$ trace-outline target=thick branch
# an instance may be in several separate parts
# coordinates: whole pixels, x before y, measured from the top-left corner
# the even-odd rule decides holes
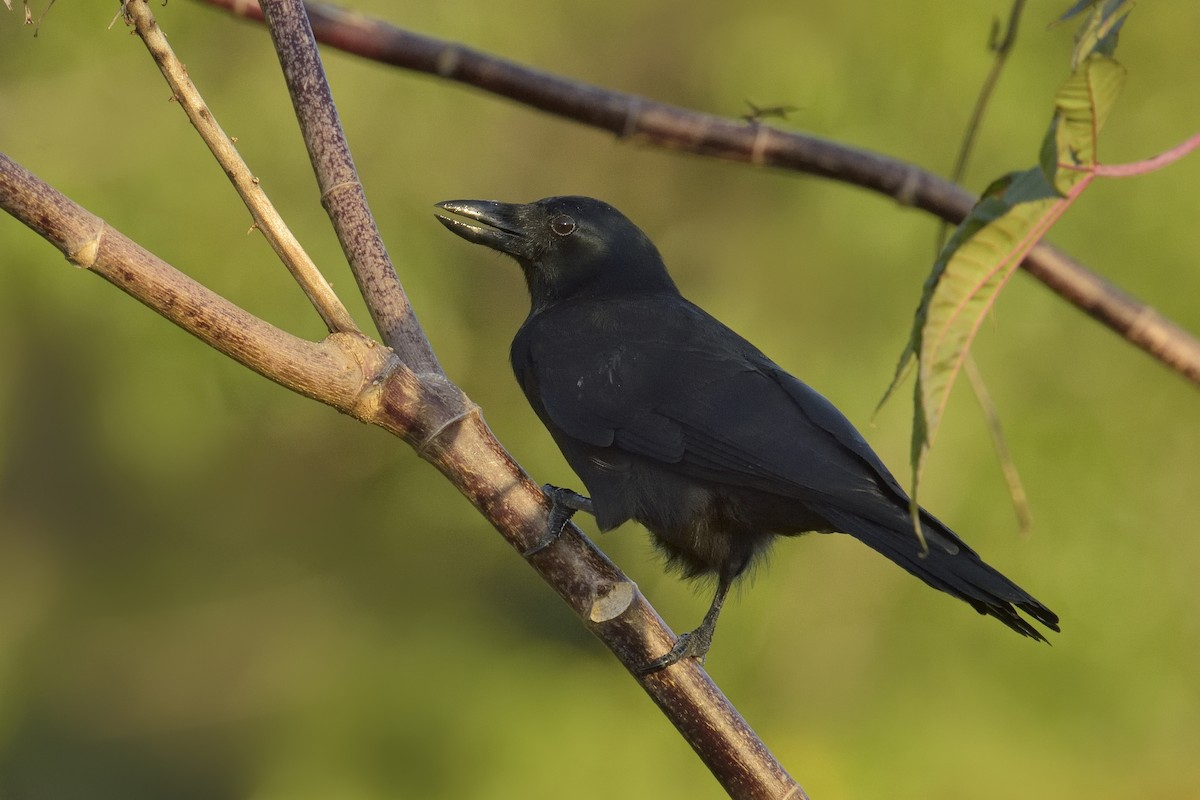
[[[367,58],[460,82],[575,121],[610,131],[620,137],[687,152],[819,175],[879,192],[958,224],[970,210],[976,198],[964,189],[914,165],[819,138],[697,112],[555,76],[449,42],[399,29],[384,22],[313,2],[308,7],[318,40]],[[1034,248],[1020,266],[1056,293],[1194,383],[1200,384],[1200,340],[1050,245],[1043,243]],[[261,20],[261,11],[245,0],[204,0],[242,16]]]
[[[422,373],[441,373],[441,369],[407,299],[370,212],[316,48],[305,10],[299,0],[272,0],[264,4],[272,36],[320,190],[322,203],[331,219],[349,263],[383,340],[413,369]]]

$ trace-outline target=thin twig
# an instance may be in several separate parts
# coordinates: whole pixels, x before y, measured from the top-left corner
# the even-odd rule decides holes
[[[254,219],[254,223],[289,270],[332,332],[358,332],[359,328],[342,302],[282,219],[229,137],[223,130],[187,74],[186,68],[174,53],[146,1],[134,0],[124,4],[124,11],[172,89],[173,95],[232,183]]]
[[[1015,45],[1021,15],[1026,0],[1014,0],[1007,22],[1002,35],[997,35],[995,27],[989,45],[995,56],[991,68],[982,85],[966,127],[958,154],[948,179],[957,184],[961,182],[978,136],[984,115],[1009,55]],[[938,230],[937,251],[940,251],[946,238],[949,226],[944,220]]]
[[[321,200],[332,222],[353,273],[383,340],[413,369],[422,373],[441,374],[440,366],[404,292],[368,206],[319,56],[303,3],[298,0],[272,0],[264,4],[268,24],[321,193]]]
[[[957,224],[968,215],[977,197],[950,181],[902,161],[819,138],[718,117],[562,78],[446,41],[402,30],[384,22],[315,2],[308,6],[318,40],[369,59],[456,81],[633,140],[687,152],[813,174],[879,192]],[[1029,253],[1020,266],[1063,298],[1193,383],[1200,385],[1200,340],[1044,241]],[[202,0],[250,19],[261,19],[261,10],[247,0]],[[1153,321],[1150,331],[1142,327],[1140,321]]]
[[[1184,157],[1200,147],[1200,133],[1196,133],[1183,142],[1151,158],[1129,164],[1111,165],[1104,164],[1095,166],[1092,170],[1097,176],[1108,177],[1130,177],[1143,175],[1165,167]],[[1076,169],[1075,165],[1059,165],[1067,169]]]

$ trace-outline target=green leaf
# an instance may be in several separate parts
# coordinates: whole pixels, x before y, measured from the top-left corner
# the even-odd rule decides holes
[[[911,506],[915,536],[925,549],[924,537],[918,522],[917,493],[925,459],[939,426],[953,384],[962,367],[972,338],[1003,286],[1030,248],[1042,237],[1068,202],[1059,194],[1038,166],[1022,172],[1006,175],[989,186],[982,197],[945,246],[926,281],[912,331],[884,400],[894,392],[916,361],[915,409],[911,447],[913,478]]]
[[[921,349],[922,335],[930,304],[947,265],[948,255],[958,248],[961,243],[979,230],[998,213],[1004,209],[991,205],[984,205],[990,200],[996,200],[1002,197],[1004,191],[1016,176],[1014,172],[995,181],[985,190],[980,200],[964,221],[960,224],[944,247],[923,287],[922,295],[918,305],[909,339],[899,359],[895,373],[877,408],[882,406],[892,395],[908,374]]]
[[[949,395],[977,329],[995,302],[998,293],[1029,250],[1040,239],[1061,213],[1064,200],[1038,167],[997,180],[949,242],[936,263],[918,312],[916,405],[911,456],[914,467],[914,493],[928,451],[942,419]]]
[[[922,302],[918,378],[922,389],[920,397],[926,423],[931,433],[936,431],[950,388],[971,338],[1005,280],[1048,225],[1048,215],[1063,199],[1038,168],[1007,176],[994,184],[952,238],[935,265],[933,273],[934,285]]]
[[[1118,62],[1106,56],[1094,55],[1083,62],[1060,87],[1055,97],[1056,113],[1042,150],[1041,166],[1060,193],[1066,196],[1097,164],[1097,142],[1099,131],[1107,119],[1124,84],[1125,70]],[[1047,162],[1051,154],[1054,160],[1052,165]]]

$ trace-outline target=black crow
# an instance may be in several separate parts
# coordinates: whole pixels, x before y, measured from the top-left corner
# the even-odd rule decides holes
[[[546,487],[554,505],[547,544],[576,509],[593,513],[602,532],[634,519],[649,529],[657,546],[686,577],[716,575],[716,594],[702,623],[642,670],[655,671],[686,657],[704,659],[727,591],[777,536],[826,531],[848,533],[935,588],[960,599],[1025,636],[1045,640],[1017,609],[1057,632],[1058,616],[979,558],[953,531],[926,511],[919,512],[927,551],[916,537],[907,494],[851,423],[826,399],[680,294],[655,246],[643,232],[612,206],[592,198],[567,196],[518,205],[489,201],[445,201],[437,218],[457,235],[514,257],[522,268],[531,298],[531,311],[510,345],[512,366],[526,397],[585,486],[591,499],[568,490]]]

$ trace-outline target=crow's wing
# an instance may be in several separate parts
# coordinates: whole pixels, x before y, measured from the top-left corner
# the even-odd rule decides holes
[[[544,420],[569,437],[597,447],[611,447],[667,465],[690,476],[793,498],[814,507],[832,507],[902,530],[906,527],[907,495],[851,423],[820,394],[782,370],[742,338],[697,307],[680,298],[655,295],[609,309],[576,302],[531,318],[513,343],[513,364],[527,397]],[[947,551],[966,547],[947,528],[939,542]]]

